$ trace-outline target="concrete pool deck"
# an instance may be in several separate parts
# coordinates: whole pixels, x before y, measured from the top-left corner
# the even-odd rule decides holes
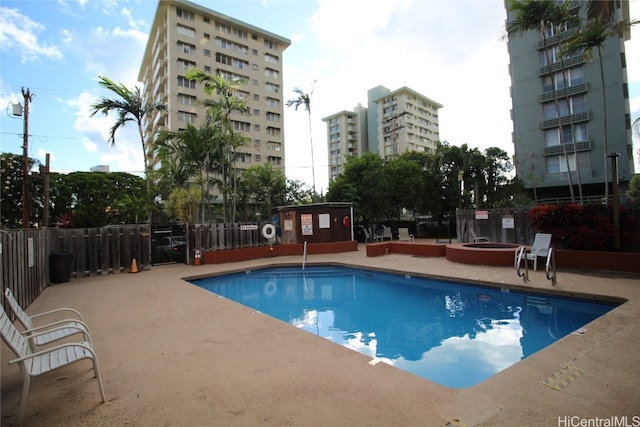
[[[484,426],[570,426],[572,421],[627,417],[627,423],[640,422],[640,276],[626,275],[582,274],[558,271],[558,290],[571,294],[608,295],[629,300],[590,324],[584,335],[570,335],[478,385],[465,389],[449,389],[382,363],[370,366],[368,357],[295,328],[185,282],[183,278],[274,264],[301,263],[299,255],[218,265],[187,266],[181,265],[162,266],[137,274],[121,274],[79,279],[48,287],[26,310],[31,314],[63,306],[73,307],[82,312],[92,331],[93,342],[98,355],[107,401],[101,405],[97,381],[93,378],[89,362],[81,362],[33,379],[25,414],[26,426],[252,426],[256,425],[295,426],[442,426],[449,425]],[[426,258],[395,254],[367,258],[362,244],[357,252],[310,256],[308,263],[337,263],[516,286],[524,285],[513,268],[455,264],[443,258]],[[15,425],[22,380],[17,366],[6,364],[14,356],[3,342],[1,365],[1,413],[3,426]],[[584,373],[559,391],[549,387],[542,381],[570,365],[581,369]],[[542,271],[530,272],[530,289],[552,290]]]

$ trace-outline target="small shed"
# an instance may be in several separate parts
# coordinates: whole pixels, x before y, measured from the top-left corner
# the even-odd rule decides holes
[[[305,242],[310,243],[326,243],[348,241],[354,240],[353,227],[353,208],[352,203],[344,202],[331,202],[302,205],[281,206],[273,209],[273,221],[277,230],[277,236],[281,244],[301,244]]]

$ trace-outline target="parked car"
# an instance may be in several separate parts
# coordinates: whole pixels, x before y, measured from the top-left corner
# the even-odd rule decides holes
[[[178,262],[184,262],[186,254],[186,243],[183,236],[165,236],[158,238],[155,248],[157,256],[165,262],[177,261]]]

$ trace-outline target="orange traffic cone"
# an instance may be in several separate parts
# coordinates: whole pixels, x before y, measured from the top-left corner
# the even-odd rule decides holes
[[[138,273],[138,270],[135,258],[133,258],[131,266],[130,273]]]

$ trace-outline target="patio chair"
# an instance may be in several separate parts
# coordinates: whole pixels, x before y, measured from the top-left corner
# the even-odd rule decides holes
[[[388,227],[383,225],[382,234],[380,237],[380,240],[384,241],[386,239],[393,240],[392,231],[391,227]]]
[[[11,364],[18,364],[22,375],[23,384],[20,399],[17,424],[22,425],[26,403],[30,386],[31,377],[41,375],[81,360],[88,359],[92,361],[94,373],[99,385],[102,403],[106,402],[96,355],[90,342],[76,342],[64,343],[34,352],[31,348],[25,336],[12,324],[8,316],[4,310],[0,310],[0,333],[3,339],[17,357],[7,363]],[[40,333],[36,332],[35,337]]]
[[[398,228],[398,235],[399,241],[414,241],[414,236],[411,234],[409,234],[408,228]]]
[[[29,339],[32,350],[36,350],[34,346],[42,346],[61,339],[78,334],[83,334],[84,340],[91,342],[90,332],[88,326],[84,322],[82,316],[77,310],[70,308],[60,308],[45,312],[29,316],[20,306],[10,289],[6,288],[4,295],[7,303],[14,314],[25,330],[20,332]],[[69,312],[80,318],[78,319],[70,319],[58,320],[37,326],[34,325],[33,319],[40,318],[53,313]]]
[[[545,264],[549,253],[549,249],[551,245],[552,235],[547,233],[536,233],[533,244],[530,250],[525,253],[525,257],[527,261],[533,261],[534,267],[534,271],[538,270],[537,269],[537,261],[539,257],[545,258]]]

